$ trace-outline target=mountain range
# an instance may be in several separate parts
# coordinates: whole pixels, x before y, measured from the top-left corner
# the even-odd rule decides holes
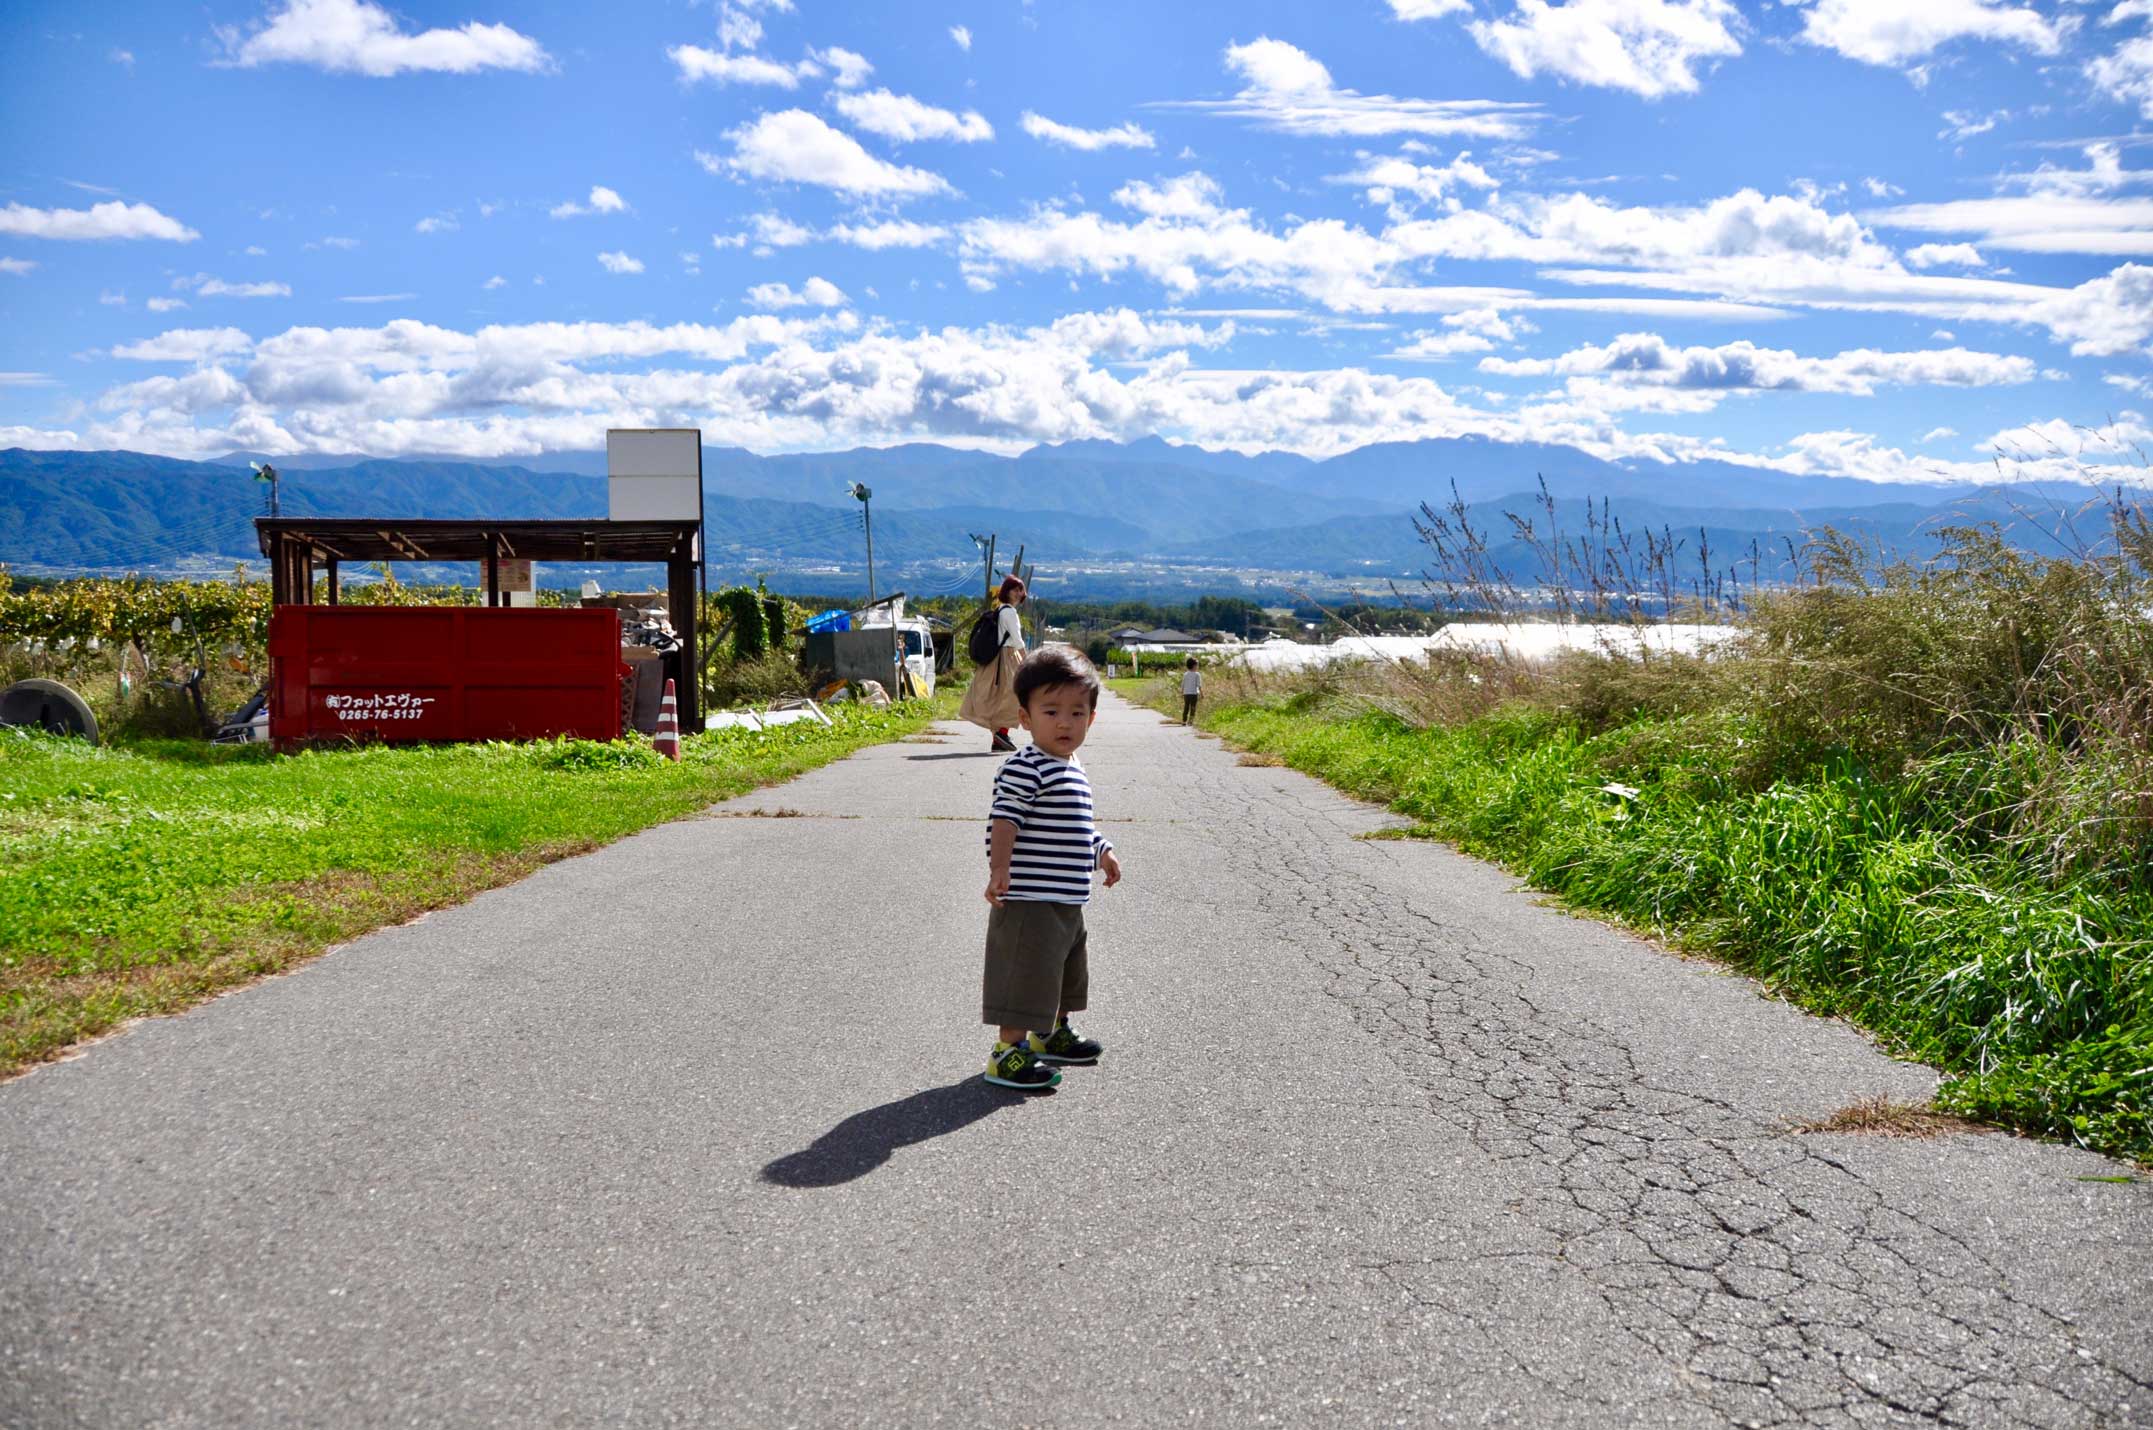
[[[1215,452],[1153,438],[1130,443],[1068,442],[1005,456],[927,444],[768,456],[716,446],[704,449],[705,507],[713,578],[766,571],[774,583],[842,590],[863,567],[864,540],[850,482],[871,488],[877,565],[915,588],[977,562],[971,533],[993,531],[1004,556],[1022,543],[1033,561],[1102,594],[1120,585],[1265,586],[1318,576],[1340,581],[1416,575],[1429,558],[1411,514],[1462,499],[1505,569],[1532,571],[1532,554],[1503,513],[1534,514],[1543,482],[1563,530],[1582,530],[1587,502],[1600,502],[1632,532],[1646,526],[1725,553],[1778,549],[1827,524],[1917,554],[1939,525],[1992,520],[2032,549],[2053,549],[2056,515],[2100,498],[2094,489],[2057,484],[1915,486],[1782,473],[1720,462],[1611,462],[1575,449],[1462,438],[1371,445],[1320,461],[1288,453]],[[132,452],[55,452],[0,450],[0,561],[22,571],[199,571],[259,556],[251,524],[265,497],[249,461],[275,463],[286,515],[560,518],[602,516],[606,508],[603,452],[564,452],[518,462],[442,458],[272,457],[236,452],[206,463]]]

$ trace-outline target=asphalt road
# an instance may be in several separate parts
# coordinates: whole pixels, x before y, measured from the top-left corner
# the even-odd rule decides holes
[[[1924,1096],[1932,1078],[1713,969],[1539,906],[1502,874],[1433,846],[1354,839],[1386,816],[1112,701],[1085,753],[1128,878],[1091,906],[1095,1011],[1079,1026],[1109,1043],[1106,1061],[1032,1101],[981,1086],[982,817],[993,766],[976,731],[890,746],[572,861],[0,1086],[0,1423],[8,1426],[487,1425],[2043,1425],[2153,1425],[2153,1188],[2093,1155],[1992,1134],[1903,1142],[1787,1131],[1869,1093]]]

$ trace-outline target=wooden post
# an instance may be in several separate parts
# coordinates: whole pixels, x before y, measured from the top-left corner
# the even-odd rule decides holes
[[[483,562],[485,594],[485,606],[490,609],[498,605],[499,589],[498,554],[489,543],[489,551]]]
[[[280,533],[272,535],[269,556],[273,605],[291,604],[289,559],[286,538]]]
[[[683,733],[699,733],[703,729],[701,705],[697,621],[697,567],[691,551],[684,546],[677,549],[668,562],[668,613],[676,635],[680,640],[682,678],[676,691],[678,713]]]
[[[340,605],[340,561],[332,557],[326,561],[326,589],[327,603],[332,606]]]

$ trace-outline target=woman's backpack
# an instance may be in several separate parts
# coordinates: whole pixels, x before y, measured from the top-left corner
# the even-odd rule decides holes
[[[975,619],[967,638],[967,651],[975,666],[985,667],[994,663],[998,656],[1000,643],[998,619],[1000,606],[991,604]]]

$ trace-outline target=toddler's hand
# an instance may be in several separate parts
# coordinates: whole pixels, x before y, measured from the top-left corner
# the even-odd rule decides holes
[[[1104,887],[1112,887],[1120,881],[1122,870],[1115,852],[1110,849],[1103,852],[1100,858],[1100,866],[1104,874]]]
[[[999,872],[991,872],[989,882],[986,888],[984,897],[990,904],[998,907],[1002,905],[1010,884],[1010,873],[1004,870]]]

